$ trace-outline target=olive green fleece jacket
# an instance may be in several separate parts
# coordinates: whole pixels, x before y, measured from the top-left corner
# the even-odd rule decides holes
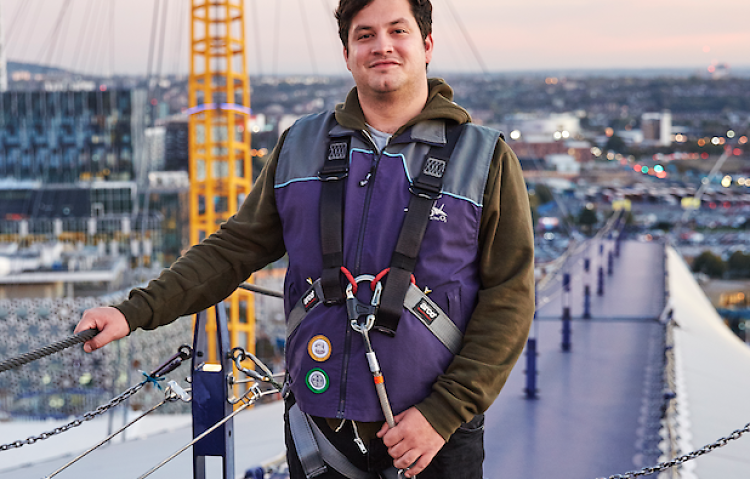
[[[498,395],[523,349],[534,313],[533,235],[527,192],[518,160],[504,141],[499,140],[495,150],[484,195],[480,231],[480,272],[481,286],[476,307],[466,330],[461,351],[435,383],[431,394],[415,406],[446,441],[460,424],[485,411]],[[126,301],[116,306],[125,316],[132,332],[135,328],[152,329],[171,322],[181,316],[198,312],[224,299],[255,271],[280,258],[285,254],[281,223],[275,202],[274,177],[280,149],[286,137],[286,132],[280,139],[249,195],[237,213],[200,244],[192,247],[188,252],[143,289],[134,289]],[[469,113],[452,102],[453,90],[441,80],[431,78],[428,100],[422,112],[398,130],[394,137],[421,120],[445,119],[463,123],[471,121]],[[335,116],[338,123],[347,128],[364,130],[366,126],[355,87],[349,94],[344,104],[336,106]]]

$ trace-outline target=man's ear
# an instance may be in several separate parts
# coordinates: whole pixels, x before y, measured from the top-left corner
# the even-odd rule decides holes
[[[346,66],[349,71],[351,71],[351,68],[349,67],[348,60],[348,49],[345,45],[343,48],[343,55],[345,60]]]
[[[430,33],[425,39],[424,41],[426,61],[427,64],[431,63],[432,56],[434,45],[432,34]]]

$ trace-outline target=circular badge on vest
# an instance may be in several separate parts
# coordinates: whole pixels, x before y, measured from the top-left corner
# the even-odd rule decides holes
[[[324,392],[328,389],[329,385],[329,379],[326,373],[322,370],[317,368],[309,371],[306,377],[306,383],[309,389],[314,393],[319,394]]]
[[[323,362],[330,358],[331,352],[331,343],[329,339],[319,334],[311,339],[308,344],[308,353],[312,359],[318,362]]]

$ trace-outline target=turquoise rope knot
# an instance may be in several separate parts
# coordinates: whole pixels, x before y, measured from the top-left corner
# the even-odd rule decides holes
[[[150,375],[144,371],[141,371],[142,375],[146,378],[144,380],[144,384],[146,383],[150,383],[157,387],[160,391],[161,390],[163,389],[161,385],[160,386],[159,381],[165,381],[165,377],[154,377]]]

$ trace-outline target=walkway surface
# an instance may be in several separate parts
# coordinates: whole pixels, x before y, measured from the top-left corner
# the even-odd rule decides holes
[[[605,241],[605,280],[603,297],[595,296],[598,244],[594,248],[591,268],[592,320],[582,320],[584,275],[582,278],[584,252],[569,260],[568,269],[571,273],[572,347],[569,352],[562,352],[561,319],[562,297],[555,292],[561,289],[559,282],[551,283],[548,290],[539,292],[538,298],[553,298],[540,310],[532,332],[538,343],[538,399],[525,399],[525,353],[512,373],[501,395],[487,413],[485,477],[489,479],[544,479],[552,477],[590,479],[624,473],[643,466],[645,433],[643,410],[648,409],[648,399],[661,388],[654,365],[663,349],[663,326],[656,321],[664,307],[664,247],[657,243],[622,242],[620,257],[614,260],[613,275],[607,275],[606,256],[614,243]]]
[[[134,479],[144,474],[192,440],[192,433],[189,416],[172,418],[173,424],[180,427],[170,428],[162,415],[160,425],[166,432],[102,447],[54,477],[61,479],[82,479],[95,478],[118,479]],[[283,436],[283,405],[280,400],[242,412],[235,417],[235,473],[242,478],[246,470],[278,457],[284,453]],[[64,457],[42,460],[18,460],[10,456],[14,451],[2,452],[6,456],[0,460],[0,479],[40,479],[50,474],[88,448],[94,445],[106,437],[106,426],[102,424],[93,424],[96,420],[63,434],[46,440],[46,446],[68,454]],[[154,473],[148,478],[160,479],[193,478],[192,453],[189,449]],[[207,458],[207,477],[220,477],[220,458]],[[49,425],[37,425],[36,429],[27,431],[28,435],[11,438],[12,440],[49,430]],[[17,453],[30,451],[43,446],[35,444],[18,448]]]

